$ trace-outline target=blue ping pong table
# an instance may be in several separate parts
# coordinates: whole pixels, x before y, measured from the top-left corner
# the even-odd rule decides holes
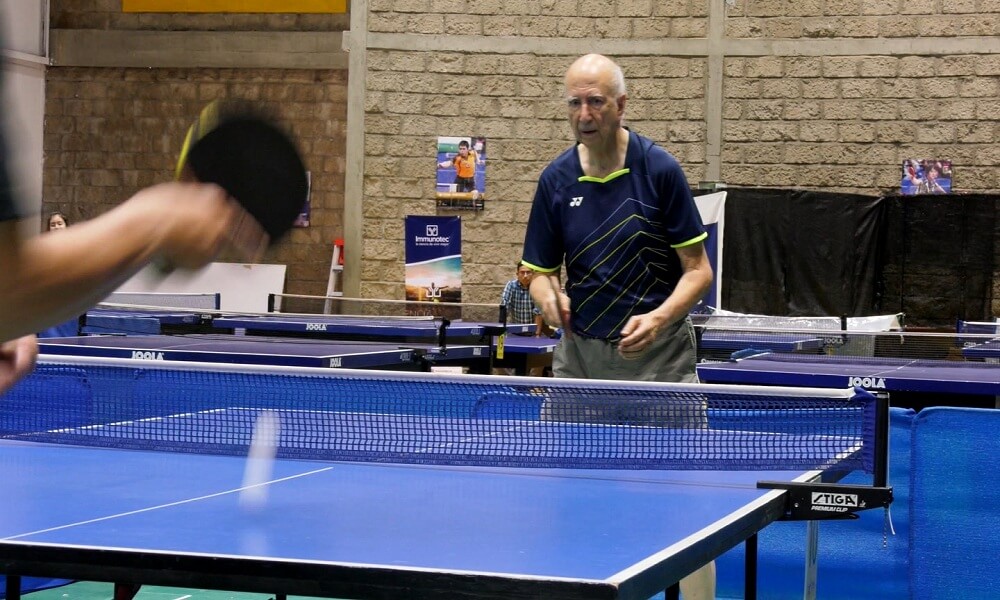
[[[782,516],[785,492],[755,489],[758,479],[809,481],[819,473],[684,471],[547,470],[275,461],[266,505],[253,511],[240,506],[240,491],[245,458],[100,449],[1,442],[0,479],[11,482],[0,517],[0,561],[8,575],[47,576],[71,579],[335,597],[615,598],[644,600]],[[9,586],[7,600],[18,598]]]
[[[866,358],[791,354],[765,353],[725,362],[697,364],[697,371],[701,382],[714,383],[841,388],[845,386],[856,386],[875,392],[885,392],[896,398],[906,395],[921,405],[925,402],[944,404],[976,402],[975,396],[985,397],[984,402],[994,404],[996,397],[1000,396],[1000,365],[982,362],[900,358],[870,357]]]
[[[559,343],[558,339],[541,336],[505,335],[503,358],[499,357],[499,350],[493,366],[500,368],[513,368],[516,375],[527,375],[531,369],[551,367],[554,352]]]
[[[211,317],[210,310],[202,314],[190,311],[146,310],[135,309],[129,310],[98,308],[90,310],[81,317],[79,332],[87,335],[110,334],[152,335],[170,333],[192,333],[210,330]]]
[[[218,329],[231,330],[238,333],[265,335],[288,334],[309,334],[317,337],[328,336],[364,336],[368,338],[434,338],[438,336],[441,325],[440,321],[426,319],[361,318],[347,315],[276,315],[232,316],[222,316],[211,319],[213,326]],[[507,324],[453,320],[444,327],[448,338],[477,338],[498,333],[505,328],[508,333],[517,334],[528,333],[534,330],[534,324]]]
[[[217,332],[273,338],[312,338],[328,341],[393,343],[424,347],[435,344],[446,349],[451,363],[461,359],[473,359],[469,366],[477,373],[489,373],[489,356],[494,350],[493,335],[505,330],[511,338],[533,333],[534,324],[510,324],[464,321],[450,321],[444,326],[441,320],[394,318],[361,318],[354,316],[322,315],[285,315],[281,314],[234,316],[224,316],[186,311],[96,308],[90,311],[82,318],[81,334],[139,335],[176,334]],[[517,342],[511,345],[512,360],[519,363],[532,362],[539,351],[534,345]],[[485,355],[473,348],[487,346]],[[262,364],[294,364],[270,362]],[[356,368],[369,368],[359,364]]]
[[[989,341],[971,344],[963,348],[962,352],[965,357],[969,358],[982,360],[986,362],[995,363],[1000,362],[1000,339],[989,340]]]
[[[823,348],[824,342],[822,338],[810,333],[749,333],[733,331],[719,331],[705,330],[699,338],[699,347],[704,350],[725,351],[731,353],[749,348],[779,352],[817,352]]]
[[[83,356],[161,361],[184,361],[327,368],[425,370],[432,364],[471,366],[489,360],[489,347],[481,345],[454,345],[443,348],[431,345],[366,342],[344,342],[308,339],[271,338],[217,334],[177,335],[86,336],[67,338],[51,338],[39,340],[39,353],[45,355]]]
[[[327,597],[375,598],[404,597],[599,599],[645,600],[741,542],[755,540],[758,531],[787,514],[788,490],[757,488],[758,481],[804,482],[823,477],[823,471],[705,471],[524,468],[277,459],[264,483],[267,501],[247,504],[244,485],[246,457],[52,444],[7,439],[0,441],[0,480],[8,482],[0,518],[0,565],[8,578],[7,599],[18,600],[21,575]],[[218,411],[185,412],[166,419],[133,421],[136,432],[166,421],[196,420],[208,414],[232,422]],[[78,428],[78,435],[120,437],[117,428],[130,425],[119,420],[106,426]],[[446,385],[446,378],[399,372],[391,381]],[[503,378],[456,376],[452,384],[493,386]],[[313,377],[332,377],[329,370],[313,369]],[[366,372],[373,383],[391,375]],[[748,563],[749,596],[753,596],[753,573]],[[135,361],[117,361],[109,365],[117,370]],[[710,394],[712,386],[696,386]]]
[[[278,313],[265,315],[221,316],[208,310],[201,312],[186,311],[96,308],[89,311],[83,316],[82,333],[134,334],[191,333],[214,330],[253,335],[298,335],[311,337],[366,340],[435,339],[441,334],[442,320],[395,318],[368,318],[346,315],[286,315]],[[452,320],[443,328],[449,338],[466,341],[473,338],[482,338],[505,331],[511,334],[522,335],[534,332],[534,324],[506,324],[487,322]]]

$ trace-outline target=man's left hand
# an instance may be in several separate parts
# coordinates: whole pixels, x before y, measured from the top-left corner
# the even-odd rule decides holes
[[[657,338],[663,327],[667,325],[664,319],[652,312],[631,317],[621,331],[621,338],[618,344],[618,352],[624,359],[634,359],[640,357],[653,343]]]

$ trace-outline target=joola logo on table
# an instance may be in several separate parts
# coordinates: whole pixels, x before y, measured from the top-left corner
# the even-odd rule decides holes
[[[340,368],[342,365],[342,358],[338,357],[335,357],[330,359],[330,367],[333,368]]]
[[[861,387],[867,389],[886,389],[885,379],[880,377],[849,377],[849,385],[852,386]]]
[[[131,357],[132,359],[145,360],[164,360],[164,356],[163,352],[147,351],[143,351],[133,350]]]
[[[831,512],[845,512],[851,509],[855,509],[859,507],[859,500],[857,495],[823,492],[813,492],[811,496],[812,498],[812,510]]]
[[[323,323],[306,323],[306,331],[327,331],[327,325]]]

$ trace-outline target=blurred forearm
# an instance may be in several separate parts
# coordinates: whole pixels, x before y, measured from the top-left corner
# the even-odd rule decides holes
[[[0,224],[0,274],[0,340],[8,340],[38,331],[79,314],[107,295],[135,273],[152,258],[157,242],[156,224],[134,206],[124,204],[97,219],[82,223],[57,233],[40,235],[18,242],[14,230],[16,225],[13,221]]]
[[[18,239],[15,223],[0,223],[0,342],[43,329],[79,314],[110,293],[155,257],[160,256],[174,267],[191,269],[200,268],[212,260],[228,245],[248,261],[257,261],[267,246],[268,236],[258,223],[219,187],[211,184],[170,182],[146,188],[108,213],[57,233],[49,233],[25,240]]]

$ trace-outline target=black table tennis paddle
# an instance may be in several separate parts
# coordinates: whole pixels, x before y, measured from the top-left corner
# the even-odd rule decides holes
[[[224,189],[252,215],[267,233],[272,244],[279,240],[291,227],[303,208],[308,194],[307,172],[293,137],[279,125],[277,120],[260,108],[247,102],[227,100],[213,102],[206,107],[189,129],[176,168],[176,178],[192,179],[205,183],[215,183]]]

